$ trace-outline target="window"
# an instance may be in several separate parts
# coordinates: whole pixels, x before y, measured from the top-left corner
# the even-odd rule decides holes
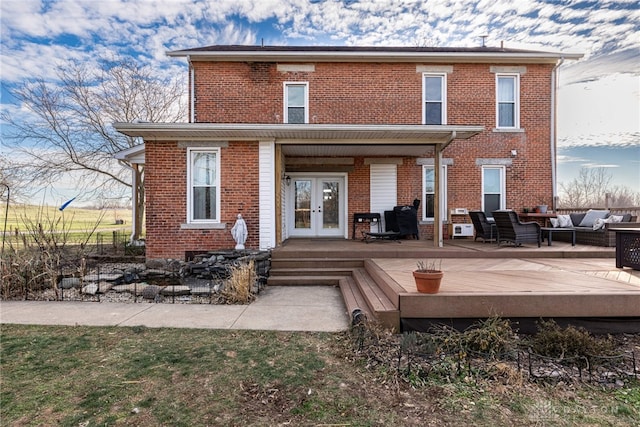
[[[497,128],[519,128],[519,74],[504,75],[496,74],[496,96],[497,100],[496,105]]]
[[[284,83],[284,123],[297,124],[301,124],[308,123],[308,83]]]
[[[423,191],[424,197],[422,203],[422,217],[423,221],[433,221],[435,217],[434,213],[435,201],[435,169],[433,165],[423,165]],[[442,165],[440,179],[441,185],[442,203],[440,207],[440,214],[443,219],[447,217],[446,213],[447,209],[447,187],[446,183],[447,179],[447,169],[445,165]]]
[[[486,166],[482,168],[482,209],[485,213],[487,217],[493,217],[492,212],[498,210],[505,209],[505,169],[501,166]]]
[[[423,124],[428,125],[441,125],[446,124],[446,74],[423,74]]]
[[[219,161],[219,150],[190,149],[188,152],[189,162],[188,174],[189,184],[188,203],[189,209],[188,218],[188,222],[219,222]]]

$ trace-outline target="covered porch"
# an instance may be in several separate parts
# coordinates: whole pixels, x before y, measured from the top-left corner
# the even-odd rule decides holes
[[[541,318],[552,318],[576,324],[590,324],[590,329],[636,331],[640,326],[640,271],[615,268],[615,249],[556,242],[551,246],[524,245],[519,247],[461,240],[448,240],[442,248],[434,248],[425,241],[379,242],[367,244],[357,241],[338,241],[314,239],[291,239],[273,251],[273,267],[269,283],[273,285],[328,284],[340,287],[350,316],[354,310],[360,310],[387,327],[399,330],[420,330],[435,322],[462,325],[474,319],[499,316],[531,323]],[[442,269],[445,273],[439,293],[434,295],[417,293],[412,275],[417,261],[425,258],[442,260]]]

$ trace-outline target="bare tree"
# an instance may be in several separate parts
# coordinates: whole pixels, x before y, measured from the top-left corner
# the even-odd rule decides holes
[[[628,207],[640,204],[640,193],[623,186],[616,186],[612,185],[612,175],[608,172],[606,168],[582,168],[578,176],[568,183],[560,183],[560,188],[562,192],[559,202],[560,207],[573,208],[606,207]]]
[[[182,82],[168,78],[159,77],[151,66],[139,64],[130,59],[120,59],[102,60],[100,69],[94,70],[75,62],[58,68],[58,83],[52,83],[41,79],[26,81],[12,93],[30,113],[26,115],[12,115],[3,112],[1,118],[11,125],[10,143],[23,161],[17,161],[25,176],[29,177],[28,185],[45,185],[71,175],[84,199],[95,199],[121,198],[127,188],[132,186],[132,170],[112,157],[115,153],[142,143],[137,139],[120,134],[110,125],[115,122],[147,121],[152,122],[173,122],[182,121],[186,118],[185,88]],[[140,196],[137,211],[140,222],[144,214],[144,169],[136,170]]]

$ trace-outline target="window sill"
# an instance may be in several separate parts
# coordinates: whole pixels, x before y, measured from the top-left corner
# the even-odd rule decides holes
[[[493,127],[492,132],[501,133],[524,133],[526,129],[522,128],[494,128]]]
[[[226,223],[184,223],[180,225],[181,230],[182,229],[226,229]]]
[[[432,219],[428,219],[426,220],[419,220],[419,225],[432,225],[434,224],[434,220]],[[442,222],[443,224],[447,224],[450,222],[446,219],[443,219]]]

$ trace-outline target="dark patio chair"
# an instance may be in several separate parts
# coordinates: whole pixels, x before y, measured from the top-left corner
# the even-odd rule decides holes
[[[541,234],[540,225],[536,222],[526,222],[524,223],[520,221],[516,212],[509,210],[501,210],[492,212],[498,231],[498,243],[503,242],[510,242],[519,247],[522,243],[531,242],[536,242],[539,248],[541,245]]]
[[[473,223],[475,231],[475,235],[474,242],[479,238],[483,238],[483,242],[497,240],[497,228],[495,223],[489,222],[484,212],[482,211],[470,211],[469,214]]]

